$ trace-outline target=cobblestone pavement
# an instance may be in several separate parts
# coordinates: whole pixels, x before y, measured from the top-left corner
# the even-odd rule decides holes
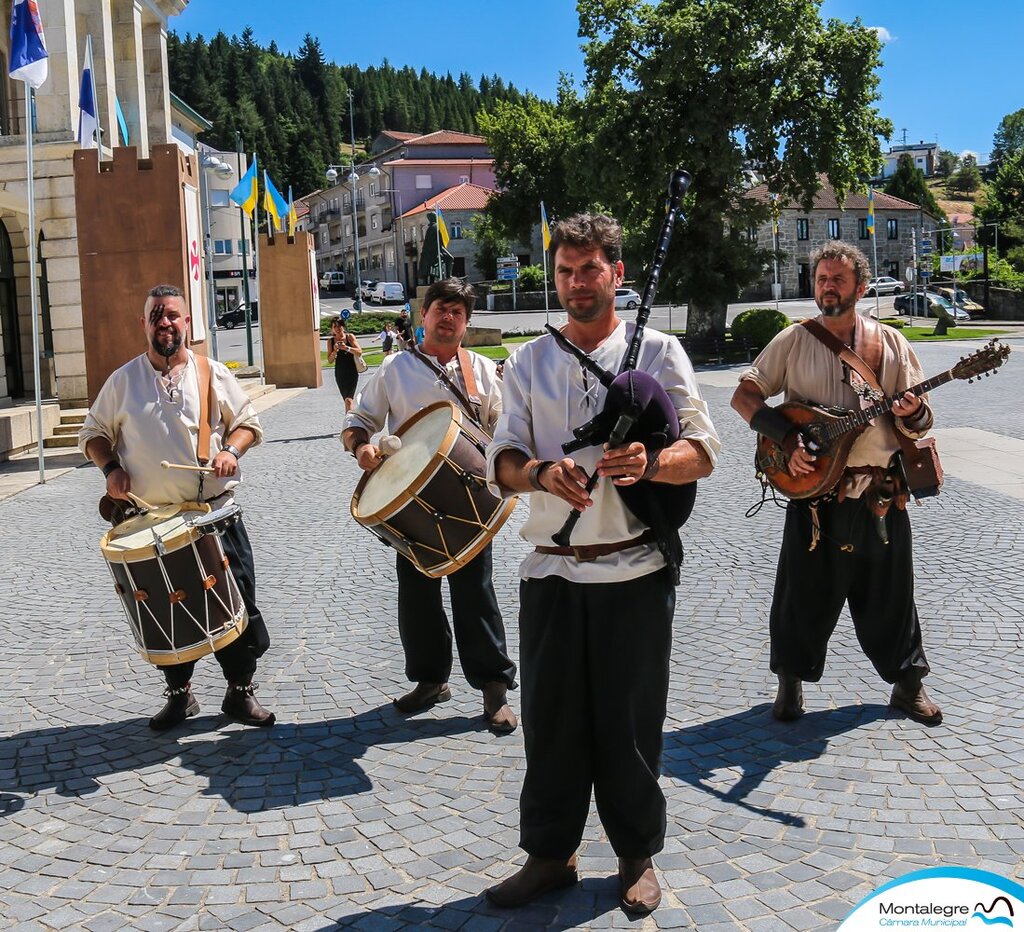
[[[26,929],[390,929],[416,925],[449,929],[606,928],[730,930],[830,929],[881,882],[925,866],[961,864],[1024,880],[1024,706],[1018,678],[1024,602],[1021,568],[1024,503],[951,478],[940,498],[914,510],[920,612],[933,673],[928,686],[947,714],[945,724],[929,730],[887,710],[888,691],[859,650],[845,614],[834,637],[825,678],[807,689],[808,714],[796,724],[778,725],[767,714],[775,683],[767,670],[767,609],[783,514],[769,504],[751,519],[743,515],[759,495],[750,464],[752,436],[728,408],[729,388],[705,389],[727,450],[714,477],[702,483],[695,515],[686,528],[688,555],[679,597],[662,781],[669,799],[669,838],[657,862],[667,891],[663,906],[646,920],[631,920],[617,907],[614,854],[593,818],[581,850],[582,884],[513,914],[486,906],[481,891],[523,862],[517,847],[517,800],[523,772],[522,733],[496,739],[482,725],[480,699],[455,672],[452,702],[407,720],[389,702],[405,687],[397,632],[393,555],[352,521],[347,510],[357,471],[336,440],[341,404],[331,383],[265,412],[268,442],[250,454],[243,503],[256,554],[261,600],[275,640],[260,669],[261,700],[277,712],[279,724],[266,732],[227,724],[218,713],[224,686],[215,662],[202,660],[195,681],[203,712],[175,733],[156,736],[145,723],[161,702],[162,676],[135,656],[97,544],[102,528],[94,509],[102,480],[87,467],[0,503],[0,637],[0,927]],[[949,385],[933,395],[941,426],[973,426],[1022,438],[1023,343],[995,383]],[[495,543],[496,584],[516,657],[516,570],[524,545],[510,528]],[[963,349],[946,345],[920,348],[929,375],[948,366]]]

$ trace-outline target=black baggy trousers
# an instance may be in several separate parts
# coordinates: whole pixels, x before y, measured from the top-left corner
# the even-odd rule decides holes
[[[444,578],[448,580],[456,645],[463,673],[471,686],[480,690],[487,682],[500,682],[511,688],[515,686],[516,667],[508,655],[504,625],[492,583],[492,553],[490,544],[469,563]],[[442,579],[424,576],[405,556],[397,555],[399,631],[405,655],[407,677],[411,682],[447,683],[453,668],[452,631],[442,601]]]
[[[770,664],[772,672],[789,674],[814,683],[823,675],[828,644],[844,604],[848,602],[858,642],[882,679],[892,684],[913,670],[922,675],[929,673],[915,601],[911,525],[906,511],[891,506],[884,520],[890,543],[885,544],[874,527],[875,518],[860,498],[819,504],[821,538],[814,550],[809,550],[813,530],[809,505],[791,501],[788,505],[770,616],[771,650]]]
[[[581,842],[593,792],[600,817],[616,855],[637,859],[655,854],[663,848],[666,826],[666,805],[659,778],[667,700],[675,591],[669,568],[633,580],[607,584],[575,583],[557,575],[520,582],[520,644],[522,668],[522,711],[527,767],[521,798],[521,847],[529,854],[545,858],[567,859]]]
[[[230,644],[214,653],[228,682],[246,684],[250,682],[256,670],[257,660],[270,647],[269,634],[263,617],[256,603],[256,585],[252,548],[243,522],[240,518],[223,532],[221,541],[248,615],[248,624],[240,636]],[[162,668],[169,688],[178,688],[189,682],[193,674],[196,660]]]

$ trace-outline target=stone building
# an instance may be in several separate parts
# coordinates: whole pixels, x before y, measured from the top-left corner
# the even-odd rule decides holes
[[[72,155],[77,146],[78,96],[86,36],[91,34],[104,160],[111,157],[111,147],[118,138],[115,98],[120,104],[128,128],[129,143],[145,159],[153,145],[171,142],[171,107],[167,74],[167,22],[185,8],[188,0],[38,0],[49,53],[49,76],[35,96],[34,173],[39,278],[42,393],[66,406],[82,403],[87,396]],[[10,4],[5,5],[0,33],[0,63],[4,77],[0,98],[0,336],[5,364],[0,371],[0,407],[34,394],[27,224],[28,200],[25,142],[25,84],[8,79]]]
[[[872,241],[867,229],[868,197],[866,193],[849,193],[841,205],[827,177],[820,175],[820,189],[814,198],[811,210],[806,212],[797,201],[780,202],[778,241],[780,298],[804,298],[813,296],[809,258],[811,251],[831,239],[841,239],[857,246],[867,255],[876,276],[889,276],[905,281],[905,271],[913,265],[913,244],[915,230],[920,238],[922,229],[934,230],[939,222],[917,205],[878,191],[874,192],[875,224],[876,267]],[[774,270],[770,263],[763,279],[745,291],[742,298],[751,301],[771,298]],[[770,220],[747,232],[750,239],[766,250],[773,249],[773,226]],[[768,185],[761,184],[749,190],[745,195],[765,204],[771,203]]]

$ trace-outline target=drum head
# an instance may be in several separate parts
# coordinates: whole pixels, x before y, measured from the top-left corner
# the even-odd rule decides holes
[[[241,513],[241,508],[237,503],[231,502],[204,515],[196,516],[190,519],[192,525],[203,533],[221,533],[239,520]]]
[[[396,499],[406,494],[415,484],[417,478],[429,465],[441,448],[452,424],[452,405],[442,402],[438,407],[426,410],[400,434],[402,446],[398,452],[388,457],[368,478],[357,503],[353,503],[353,514],[358,518],[367,518],[385,509]]]
[[[101,549],[107,559],[118,561],[149,558],[155,554],[155,546],[157,539],[165,550],[172,551],[190,542],[197,535],[192,526],[192,521],[197,512],[204,513],[209,511],[209,506],[201,503],[186,503],[175,507],[177,512],[168,517],[164,508],[134,516],[111,529],[100,541]]]

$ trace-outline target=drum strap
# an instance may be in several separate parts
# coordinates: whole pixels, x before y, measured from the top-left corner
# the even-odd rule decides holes
[[[198,375],[200,406],[200,413],[197,443],[197,459],[199,464],[205,466],[210,460],[211,433],[212,429],[211,422],[212,413],[216,408],[214,401],[211,366],[207,357],[199,354],[194,354]]]
[[[461,346],[458,351],[458,357],[461,373],[467,389],[465,394],[443,368],[415,347],[409,347],[408,351],[436,374],[452,392],[463,408],[470,416],[475,424],[480,425],[480,402],[468,352]]]

